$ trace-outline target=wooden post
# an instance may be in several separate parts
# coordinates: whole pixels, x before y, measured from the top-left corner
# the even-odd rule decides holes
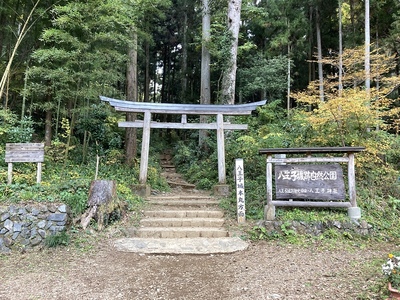
[[[12,182],[12,174],[13,166],[12,162],[9,162],[8,165],[8,179],[7,183],[9,186]]]
[[[266,176],[266,181],[267,205],[265,206],[264,213],[264,218],[269,221],[274,220],[275,218],[275,207],[272,202],[273,198],[273,196],[272,189],[273,191],[272,182],[272,163],[269,161],[272,159],[272,155],[270,153],[267,157]]]
[[[37,164],[37,183],[41,183],[41,176],[42,168],[42,164],[43,163],[39,162]]]
[[[145,184],[147,179],[147,172],[149,155],[150,135],[151,116],[151,112],[149,111],[145,111],[144,116],[143,130],[142,139],[142,145],[141,156],[140,171],[139,180],[140,184]]]
[[[272,163],[268,161],[272,158],[272,155],[268,155],[267,161],[266,174],[266,179],[267,197],[267,203],[268,205],[272,204]]]
[[[349,157],[348,166],[348,177],[349,193],[349,197],[351,204],[352,207],[357,207],[356,196],[355,174],[355,172],[354,153],[348,153],[348,159]]]
[[[217,114],[217,141],[218,161],[218,166],[219,184],[224,184],[226,183],[226,179],[225,158],[224,137],[223,118],[223,114]]]

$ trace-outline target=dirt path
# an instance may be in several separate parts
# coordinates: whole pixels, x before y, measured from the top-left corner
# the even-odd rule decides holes
[[[99,240],[96,238],[88,244],[77,247],[77,243],[66,248],[46,249],[29,253],[0,256],[0,300],[51,299],[65,300],[80,299],[199,299],[368,299],[384,299],[369,290],[377,281],[382,283],[380,272],[380,265],[388,250],[392,245],[376,245],[363,249],[358,248],[329,250],[323,249],[315,245],[304,246],[280,245],[276,242],[261,242],[251,244],[247,250],[230,254],[208,255],[147,255],[132,253],[117,252],[111,245],[112,238],[103,237]],[[91,250],[89,245],[95,245]]]

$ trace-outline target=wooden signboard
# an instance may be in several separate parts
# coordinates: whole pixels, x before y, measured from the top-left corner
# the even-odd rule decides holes
[[[288,165],[276,165],[275,169],[276,199],[300,199],[321,200],[325,200],[329,201],[334,200],[344,200],[346,195],[343,177],[343,170],[339,164],[324,164],[319,165],[315,164],[304,165]]]

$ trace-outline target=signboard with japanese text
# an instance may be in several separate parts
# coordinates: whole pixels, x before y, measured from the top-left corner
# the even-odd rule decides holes
[[[243,159],[236,159],[235,162],[235,171],[236,183],[237,205],[237,217],[238,223],[244,223],[246,218],[245,215],[245,202],[244,181],[244,174],[243,163]]]
[[[299,199],[322,200],[344,200],[346,195],[343,177],[343,170],[339,164],[310,165],[306,165],[275,165],[275,171],[276,199]]]

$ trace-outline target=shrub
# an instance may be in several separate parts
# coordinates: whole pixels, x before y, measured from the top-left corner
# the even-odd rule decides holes
[[[69,245],[70,241],[70,236],[64,231],[57,233],[46,236],[45,240],[44,241],[45,246],[49,247],[50,248],[54,248],[60,246],[65,246]]]

